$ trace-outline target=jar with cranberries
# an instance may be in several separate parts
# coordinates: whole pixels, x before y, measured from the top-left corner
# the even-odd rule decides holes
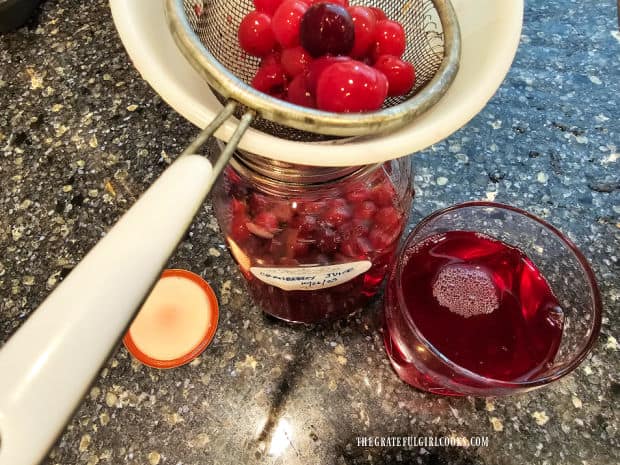
[[[250,294],[263,311],[275,317],[292,322],[312,323],[327,319],[344,317],[355,312],[377,292],[396,250],[408,217],[413,197],[411,162],[408,157],[377,165],[340,168],[319,168],[278,162],[238,150],[218,181],[212,192],[216,215],[230,250],[246,280]]]

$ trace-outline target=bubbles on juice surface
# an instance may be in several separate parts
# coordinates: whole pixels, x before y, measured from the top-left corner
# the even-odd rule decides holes
[[[464,264],[448,264],[441,269],[434,280],[432,288],[433,295],[440,305],[465,318],[492,313],[499,307],[499,299],[497,290],[491,276],[481,267]]]

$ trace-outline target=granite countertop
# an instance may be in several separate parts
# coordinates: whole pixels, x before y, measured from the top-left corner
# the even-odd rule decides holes
[[[503,86],[479,116],[452,137],[414,156],[416,197],[412,222],[439,208],[468,199],[494,199],[530,210],[565,230],[589,258],[599,280],[604,306],[602,333],[590,356],[573,374],[542,390],[503,399],[443,398],[416,391],[398,380],[385,357],[379,330],[379,300],[348,321],[312,328],[285,325],[263,317],[245,293],[242,279],[226,249],[209,204],[205,205],[169,265],[201,273],[214,287],[221,303],[220,325],[212,346],[190,365],[165,372],[139,365],[121,346],[113,354],[44,464],[77,464],[186,465],[234,463],[301,464],[409,463],[414,464],[555,464],[590,465],[620,463],[618,403],[620,392],[617,322],[620,318],[620,109],[620,43],[615,1],[547,0],[527,3],[524,32],[516,61]],[[107,1],[48,0],[26,27],[0,38],[0,346],[196,134],[196,129],[160,100],[132,66],[115,31]],[[359,447],[357,436],[489,436],[488,447],[449,448],[431,447]]]

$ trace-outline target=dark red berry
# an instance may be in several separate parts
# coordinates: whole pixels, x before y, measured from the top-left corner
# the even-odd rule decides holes
[[[358,58],[364,58],[368,52],[375,39],[375,33],[377,20],[375,14],[371,9],[366,7],[355,6],[348,9],[353,21],[355,33],[354,45],[351,52],[351,56]]]
[[[248,54],[260,57],[268,55],[273,49],[276,43],[271,24],[271,19],[267,14],[255,11],[252,11],[244,17],[239,27],[238,34],[239,43],[242,49]]]
[[[388,93],[389,96],[399,96],[408,94],[412,89],[415,83],[415,71],[414,67],[411,63],[405,62],[395,56],[389,55],[381,55],[373,66],[387,76],[389,86]]]
[[[378,21],[375,32],[375,41],[372,53],[374,60],[378,59],[382,55],[392,55],[400,58],[403,54],[406,48],[406,38],[404,29],[400,23],[389,20]]]
[[[360,62],[351,61],[333,64],[323,71],[318,82],[316,95],[318,108],[326,111],[347,113],[354,112],[374,111],[381,108],[387,95],[388,89],[387,78],[380,72]]]
[[[300,26],[302,18],[309,7],[307,3],[299,0],[285,0],[278,8],[275,12],[272,18],[272,28],[276,39],[285,49],[299,45]]]
[[[334,55],[348,55],[354,46],[355,32],[352,18],[345,7],[332,3],[318,3],[311,6],[305,13],[301,21],[300,30],[300,40],[303,47],[314,57],[318,57],[329,54]]]
[[[256,10],[267,14],[272,17],[279,6],[282,2],[282,0],[254,0],[253,2],[255,6]]]
[[[309,66],[312,61],[312,57],[301,45],[293,48],[283,49],[281,56],[281,63],[288,75],[293,78],[307,71]]]

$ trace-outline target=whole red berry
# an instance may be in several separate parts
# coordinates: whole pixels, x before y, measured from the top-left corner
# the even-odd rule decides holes
[[[285,49],[283,49],[281,56],[281,63],[289,77],[294,77],[305,72],[312,61],[312,58],[308,52],[301,46]]]
[[[310,91],[307,82],[307,78],[305,74],[300,74],[292,80],[288,87],[288,96],[287,100],[291,103],[310,108],[316,108],[315,98]]]
[[[254,0],[253,2],[257,11],[268,14],[270,16],[272,16],[282,2],[282,0]]]
[[[389,85],[388,96],[395,96],[406,95],[411,91],[415,83],[416,76],[414,67],[411,63],[405,62],[395,56],[389,55],[382,55],[377,60],[374,66],[387,77]]]
[[[327,54],[336,55],[346,55],[350,53],[354,45],[355,31],[352,18],[346,8],[340,5],[332,3],[318,3],[313,5],[305,12],[300,25],[300,40],[302,45],[314,57],[319,57]]]
[[[374,41],[377,21],[375,14],[371,9],[366,7],[355,6],[347,8],[352,18],[354,26],[355,34],[354,45],[350,55],[356,58],[361,58],[365,57]]]
[[[260,91],[273,96],[279,96],[285,92],[288,82],[284,68],[279,64],[276,63],[272,64],[268,64],[260,67],[252,81],[252,87]]]
[[[307,3],[299,0],[285,0],[278,8],[275,12],[272,18],[272,28],[276,39],[283,47],[288,48],[296,46],[300,44],[299,35],[301,20],[305,13],[309,7]]]
[[[388,19],[386,13],[381,9],[377,7],[369,7],[373,12],[376,17],[377,21],[382,21]]]
[[[341,56],[326,56],[314,60],[309,67],[307,79],[308,87],[311,93],[316,96],[316,90],[319,79],[324,70],[330,66],[335,63],[340,63],[349,61],[351,59],[349,57]]]
[[[375,41],[372,53],[373,57],[375,60],[382,55],[392,55],[400,58],[403,54],[406,48],[406,38],[404,29],[400,23],[389,20],[378,21],[375,32]]]
[[[387,95],[388,87],[387,78],[380,72],[363,63],[352,60],[345,62],[333,64],[323,71],[319,79],[317,87],[317,105],[319,109],[334,112],[355,112],[374,111],[380,109]]]
[[[275,38],[271,26],[271,19],[267,14],[253,11],[246,15],[239,26],[238,35],[239,44],[244,51],[249,54],[260,57],[268,55],[273,49],[275,45]]]

